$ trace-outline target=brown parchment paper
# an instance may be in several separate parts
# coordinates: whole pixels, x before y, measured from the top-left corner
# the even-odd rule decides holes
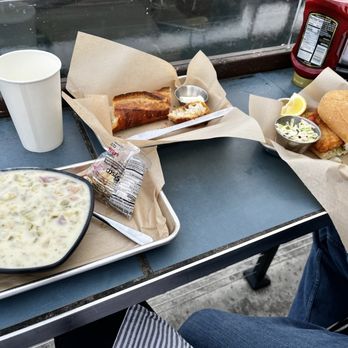
[[[169,63],[159,58],[135,49],[95,36],[79,32],[75,44],[71,63],[67,79],[67,89],[73,98],[69,97],[63,93],[63,97],[76,113],[85,121],[98,137],[104,147],[116,138],[126,139],[131,136],[150,129],[157,129],[173,125],[167,120],[156,122],[122,131],[112,134],[111,129],[112,98],[119,94],[137,91],[152,91],[167,86],[172,87],[173,107],[178,104],[174,97],[174,89],[181,84],[195,84],[207,90],[209,96],[208,105],[212,112],[232,105],[227,98],[224,90],[218,81],[215,69],[203,52],[199,51],[190,61],[186,77],[178,77],[175,68]],[[185,129],[157,140],[141,141],[131,141],[138,146],[143,147],[175,142],[207,139],[219,137],[238,137],[261,141],[263,137],[257,124],[254,120],[236,108],[224,117],[210,122],[206,125]]]
[[[138,245],[100,221],[92,218],[90,225],[86,233],[81,242],[71,256],[61,265],[48,271],[42,272],[19,274],[0,274],[0,292],[6,290],[11,289],[24,284],[32,282],[99,260],[136,248]],[[144,177],[142,188],[136,201],[134,214],[131,220],[129,220],[114,209],[98,201],[95,202],[95,210],[124,224],[139,230],[149,235],[155,240],[163,239],[169,235],[166,219],[159,206],[158,199],[158,195],[164,183],[156,148],[155,147],[143,149],[144,153],[151,162],[151,167]],[[77,167],[67,170],[78,174],[87,167]]]
[[[348,205],[348,155],[344,156],[343,163],[339,163],[332,161],[319,159],[309,152],[302,155],[287,150],[280,145],[274,142],[275,136],[274,123],[280,114],[281,105],[279,101],[267,98],[251,95],[249,101],[249,112],[258,122],[268,143],[277,151],[279,155],[293,170],[328,213],[332,220],[347,251],[348,251],[348,221],[347,217]],[[306,99],[309,109],[315,109],[323,95],[330,90],[341,89],[348,89],[348,83],[341,77],[329,68],[327,68],[310,84],[299,93]]]

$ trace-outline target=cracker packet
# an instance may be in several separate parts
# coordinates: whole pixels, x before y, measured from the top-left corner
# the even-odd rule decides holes
[[[109,205],[130,219],[133,215],[136,199],[141,188],[145,172],[150,166],[149,160],[143,155],[138,147],[130,143],[123,143],[113,142],[84,173],[85,178],[91,183],[98,199]]]

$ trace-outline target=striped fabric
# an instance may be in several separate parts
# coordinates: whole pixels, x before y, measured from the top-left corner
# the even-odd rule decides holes
[[[328,328],[328,330],[334,332],[343,334],[348,335],[348,316],[347,318],[341,321],[337,322]]]
[[[134,305],[128,309],[128,310],[120,328],[116,339],[114,343],[113,348],[181,348],[192,348],[172,327],[155,313],[147,310],[147,309],[140,305]]]

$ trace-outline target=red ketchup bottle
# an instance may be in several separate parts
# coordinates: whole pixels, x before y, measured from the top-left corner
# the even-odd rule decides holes
[[[329,67],[335,70],[342,75],[348,76],[348,0],[306,0],[304,14],[303,23],[297,40],[291,52],[291,59],[294,69],[293,83],[300,87],[304,87],[314,79],[324,68]]]

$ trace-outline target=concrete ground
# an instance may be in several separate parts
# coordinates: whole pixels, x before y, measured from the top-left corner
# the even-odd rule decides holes
[[[216,308],[228,311],[247,315],[264,316],[286,316],[297,288],[312,242],[310,234],[280,246],[268,272],[272,282],[269,287],[256,291],[252,290],[243,278],[243,271],[256,263],[257,256],[248,259],[205,277],[151,299],[148,301],[151,306],[161,317],[169,322],[173,327],[178,328],[192,312],[205,308]],[[35,346],[35,348],[54,348],[54,340]]]
[[[243,278],[243,271],[255,264],[257,257],[251,258],[188,284],[151,299],[148,301],[151,306],[159,315],[170,323],[177,329],[189,315],[195,311],[205,308],[215,308],[246,315],[267,316],[286,316],[297,288],[312,242],[311,234],[282,245],[279,249],[272,263],[268,272],[272,282],[270,286],[257,291],[252,290]]]

